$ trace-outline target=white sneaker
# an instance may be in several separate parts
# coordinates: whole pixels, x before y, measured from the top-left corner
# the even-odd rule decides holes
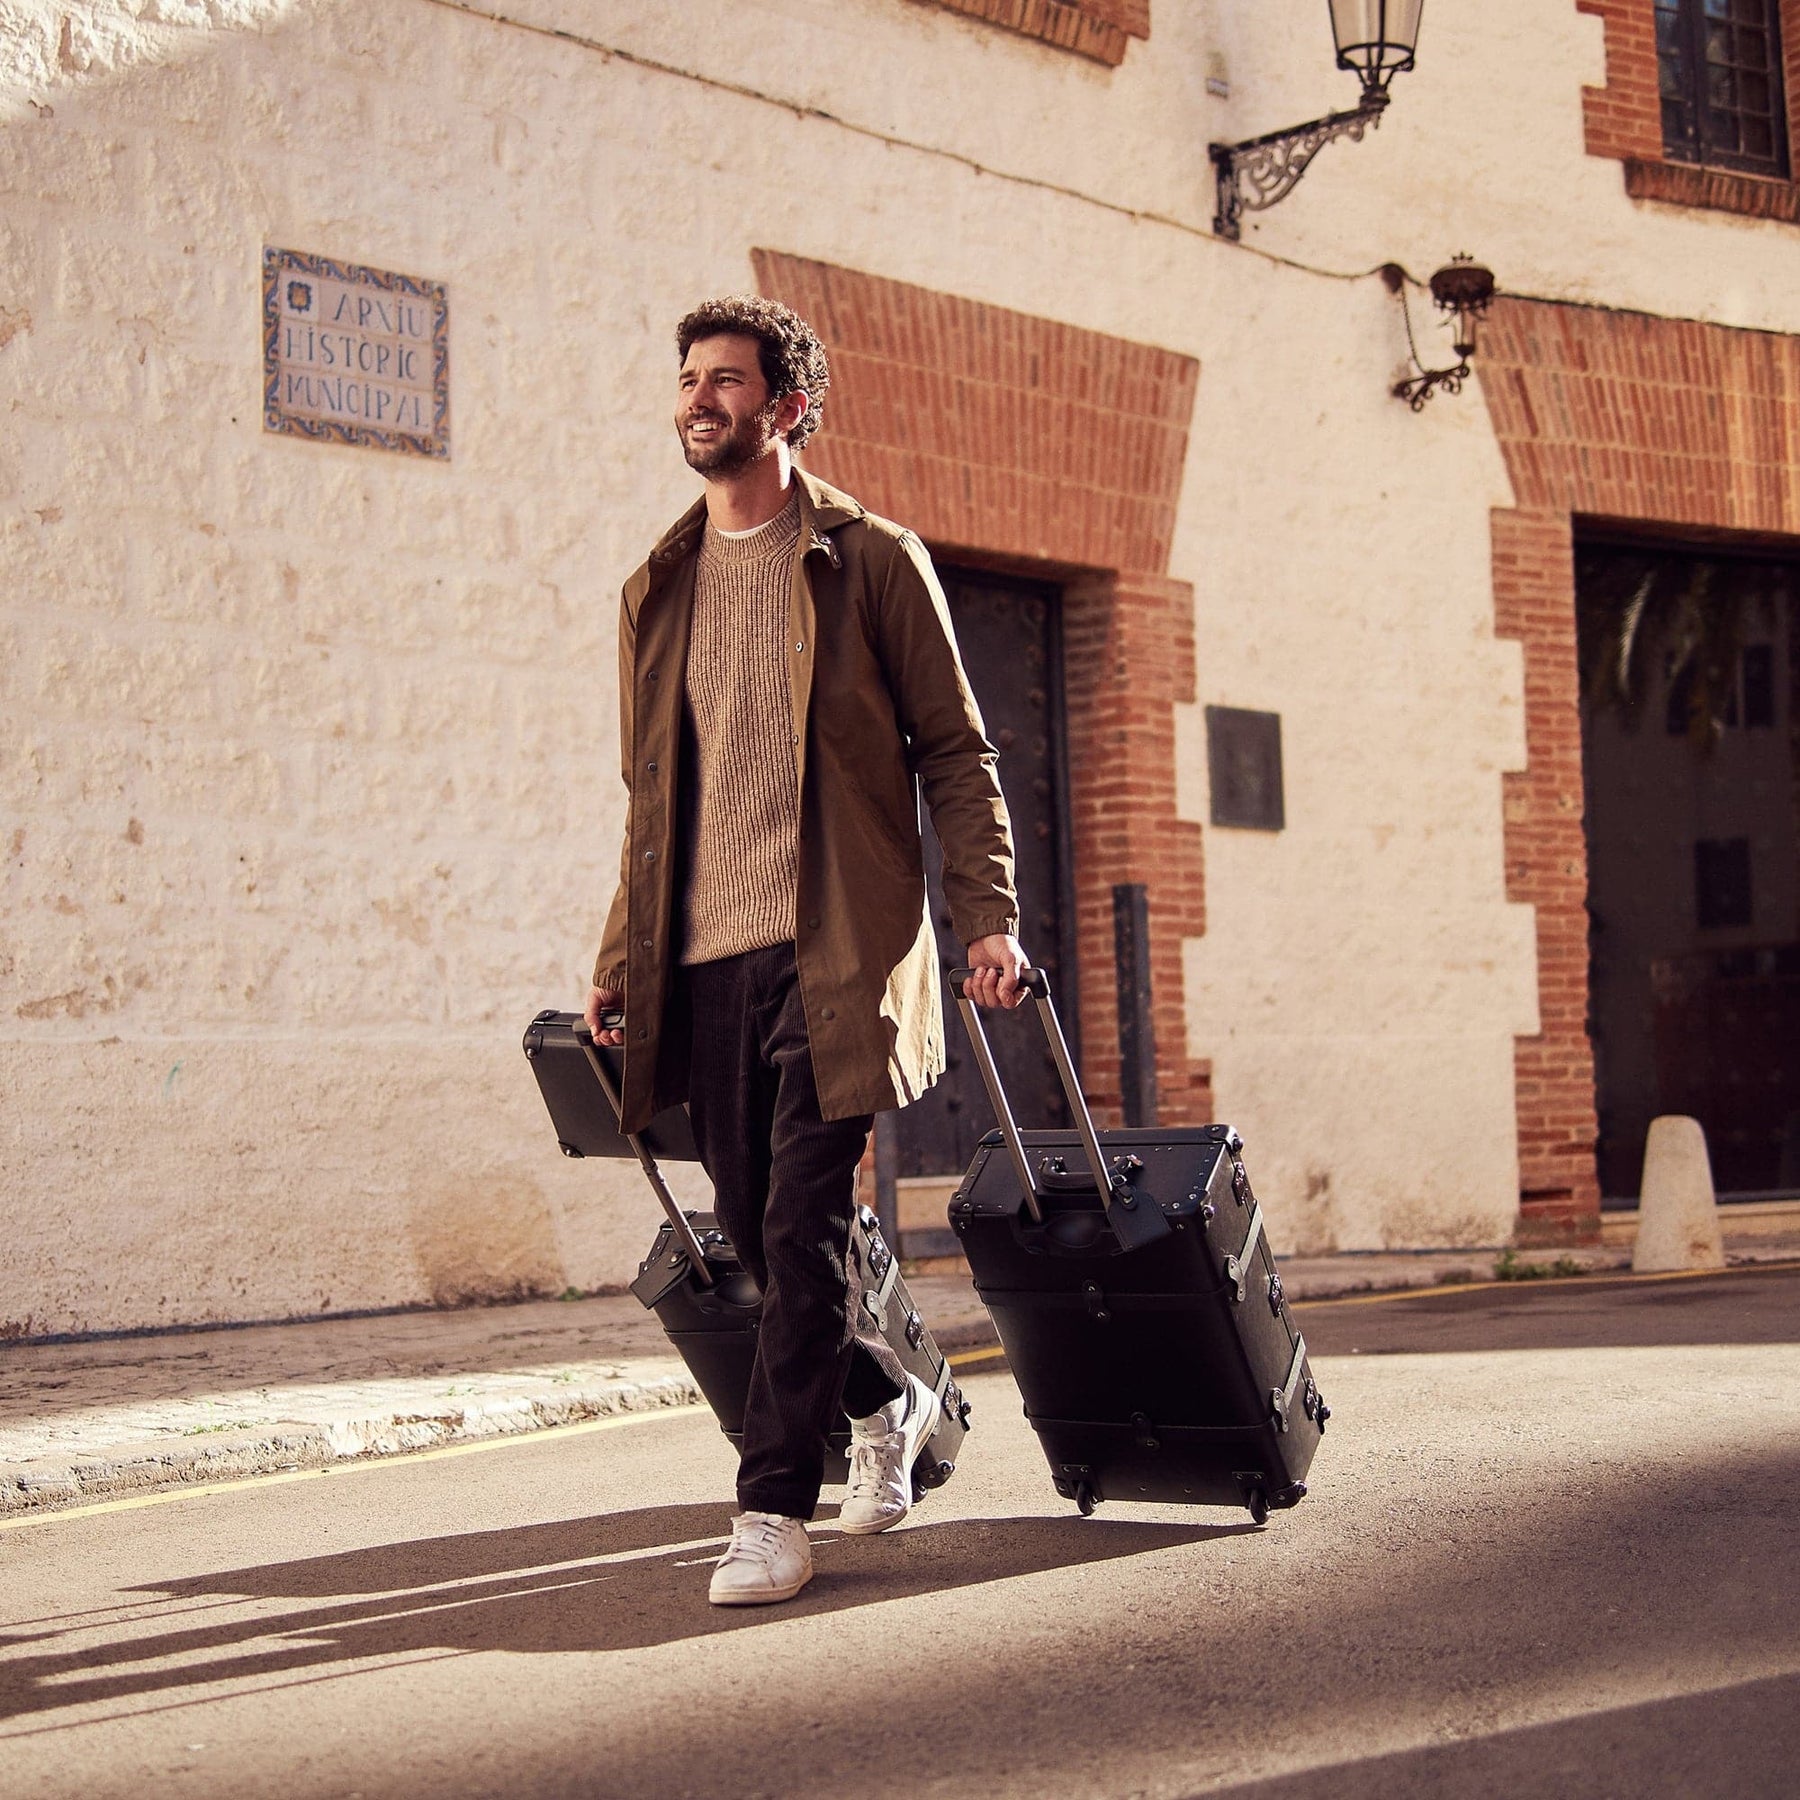
[[[938,1425],[942,1407],[935,1393],[909,1372],[907,1393],[875,1415],[853,1421],[848,1489],[836,1523],[846,1534],[863,1535],[883,1531],[903,1519],[912,1506],[912,1466]]]
[[[810,1542],[802,1519],[752,1511],[733,1517],[731,1542],[717,1563],[710,1585],[709,1598],[714,1605],[751,1605],[775,1603],[793,1598],[810,1580],[813,1574]]]

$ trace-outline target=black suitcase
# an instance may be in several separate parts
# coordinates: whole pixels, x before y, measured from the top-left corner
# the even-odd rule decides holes
[[[761,1295],[711,1213],[683,1211],[670,1192],[655,1159],[698,1160],[685,1107],[660,1112],[641,1136],[629,1138],[618,1130],[618,1052],[595,1044],[578,1015],[547,1010],[536,1016],[523,1043],[565,1156],[636,1156],[667,1217],[630,1287],[644,1306],[654,1311],[734,1446],[739,1445],[761,1311]],[[861,1305],[905,1367],[939,1395],[941,1421],[913,1467],[915,1497],[949,1479],[967,1429],[970,1407],[905,1287],[899,1265],[870,1208],[858,1207],[850,1243],[863,1286]],[[842,1482],[847,1473],[848,1423],[829,1437],[825,1479]]]
[[[1095,1131],[1041,971],[1027,982],[1070,1102],[1073,1130],[1018,1131],[976,1008],[962,996],[963,969],[950,979],[1001,1128],[987,1135],[951,1201],[949,1213],[1061,1493],[1088,1514],[1103,1499],[1245,1505],[1256,1521],[1297,1502],[1329,1414],[1312,1376],[1303,1339],[1290,1316],[1236,1133],[1227,1126]]]

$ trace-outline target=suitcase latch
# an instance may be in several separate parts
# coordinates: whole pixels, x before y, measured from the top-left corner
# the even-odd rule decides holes
[[[1312,1377],[1308,1375],[1305,1380],[1303,1406],[1306,1416],[1314,1421],[1321,1434],[1332,1411],[1325,1402]]]
[[[1097,1283],[1087,1282],[1083,1284],[1083,1293],[1088,1314],[1098,1322],[1110,1322],[1111,1315],[1105,1304],[1105,1296]]]
[[[915,1310],[908,1313],[905,1331],[905,1337],[910,1347],[916,1350],[921,1346],[925,1333],[925,1328],[921,1317]]]
[[[1161,1446],[1160,1438],[1156,1436],[1150,1420],[1147,1415],[1140,1412],[1132,1415],[1132,1422],[1137,1447],[1152,1452],[1159,1450]]]
[[[1280,1431],[1286,1433],[1289,1428],[1289,1415],[1294,1402],[1301,1389],[1306,1357],[1306,1345],[1303,1337],[1298,1337],[1294,1344],[1289,1368],[1283,1387],[1271,1389],[1270,1396],[1272,1415]]]
[[[1234,1286],[1236,1302],[1242,1303],[1247,1295],[1248,1288],[1245,1270],[1251,1264],[1262,1230],[1262,1217],[1259,1205],[1253,1209],[1242,1247],[1237,1254],[1225,1256],[1223,1263],[1224,1278]]]
[[[899,1278],[899,1262],[879,1234],[871,1232],[866,1241],[865,1268],[874,1285],[865,1285],[861,1303],[878,1327],[884,1317],[887,1305]]]

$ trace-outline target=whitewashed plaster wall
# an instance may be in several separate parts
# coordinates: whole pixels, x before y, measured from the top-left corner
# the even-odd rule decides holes
[[[1289,829],[1207,834],[1209,935],[1188,945],[1192,1045],[1215,1058],[1221,1110],[1247,1132],[1279,1246],[1501,1241],[1516,1203],[1511,1036],[1535,1023],[1530,914],[1503,903],[1499,774],[1523,753],[1517,653],[1493,641],[1486,513],[1508,495],[1477,393],[1412,416],[1385,394],[1404,341],[1387,291],[1214,242],[1205,138],[1277,125],[1348,98],[1326,65],[1324,9],[1157,5],[1154,34],[1116,73],[907,0],[513,0],[510,25],[437,0],[0,0],[0,706],[4,711],[0,1332],[96,1329],[591,1287],[628,1278],[653,1217],[633,1174],[556,1159],[517,1041],[533,1009],[578,1001],[617,854],[613,606],[618,582],[693,491],[669,431],[672,321],[700,295],[751,286],[749,248],[762,244],[1168,346],[1204,365],[1173,572],[1198,590],[1201,700],[1283,713]],[[1646,219],[1579,149],[1579,82],[1597,78],[1598,36],[1560,0],[1512,9],[1561,60],[1529,84],[1487,85],[1474,1],[1436,0],[1421,55],[1375,140],[1332,149],[1254,241],[1324,270],[1364,271],[1394,255],[1420,273],[1465,244],[1508,277],[1557,236],[1491,169],[1472,200],[1448,163],[1469,142],[1553,160],[1563,210],[1610,246],[1603,269],[1542,261],[1543,289],[1643,302],[1682,232],[1758,284],[1782,244],[1734,222]],[[443,279],[451,288],[454,457],[444,465],[266,435],[259,420],[259,257],[268,243]],[[1205,754],[1197,707],[1181,734],[1184,809],[1205,818]],[[1202,91],[1211,49],[1232,69],[1228,103]]]

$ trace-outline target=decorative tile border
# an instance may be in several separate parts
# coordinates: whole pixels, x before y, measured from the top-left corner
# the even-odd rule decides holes
[[[450,456],[447,289],[443,283],[266,245],[263,253],[264,429],[332,443],[368,446],[445,460]]]

